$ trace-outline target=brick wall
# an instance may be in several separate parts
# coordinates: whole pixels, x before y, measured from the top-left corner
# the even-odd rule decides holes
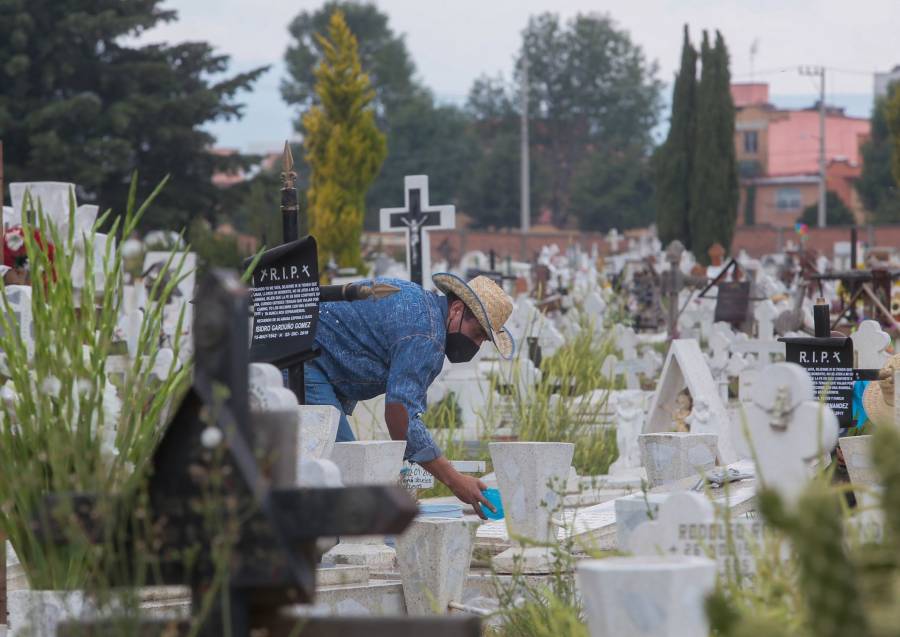
[[[543,246],[556,244],[563,253],[569,245],[578,244],[589,254],[595,244],[600,255],[608,255],[611,247],[602,233],[578,232],[532,232],[524,237],[516,230],[482,231],[460,229],[430,232],[432,262],[443,260],[445,251],[449,253],[451,263],[457,263],[462,255],[467,252],[479,250],[486,254],[493,248],[500,262],[508,256],[516,260],[531,261]],[[757,258],[766,254],[778,253],[789,240],[799,243],[799,238],[792,228],[778,228],[768,225],[756,225],[751,227],[737,226],[732,245],[732,254],[736,255],[744,248],[750,256]],[[877,247],[900,246],[900,225],[858,226],[858,240],[864,244]],[[850,240],[850,227],[831,227],[821,229],[809,228],[807,245],[832,258],[834,242]],[[402,251],[404,242],[400,234],[366,233],[369,243],[375,243],[381,238],[386,245],[393,246]],[[627,238],[622,237],[619,247],[620,252],[627,248]],[[645,232],[641,231],[625,231],[627,235]]]
[[[545,246],[556,244],[563,253],[570,245],[579,244],[585,252],[590,253],[595,244],[600,255],[607,255],[611,250],[604,234],[576,231],[566,232],[531,232],[524,236],[516,230],[479,231],[464,229],[450,230],[433,231],[429,233],[432,257],[432,263],[444,259],[444,254],[448,254],[451,263],[457,263],[466,252],[481,250],[486,256],[492,248],[500,261],[509,256],[515,260],[530,261]],[[400,235],[396,234],[366,233],[369,244],[376,244],[380,238],[385,245],[394,245]],[[620,252],[627,248],[627,239],[623,236],[619,245]]]
[[[732,245],[732,254],[737,254],[744,248],[753,257],[780,252],[784,244],[789,240],[799,243],[798,237],[792,228],[775,228],[771,226],[763,226],[743,227],[739,226],[736,230]],[[834,242],[850,240],[850,227],[815,228],[811,227],[807,237],[807,246],[829,257],[833,257]],[[858,227],[858,240],[871,247],[900,247],[900,225],[892,225],[874,226],[868,225]]]

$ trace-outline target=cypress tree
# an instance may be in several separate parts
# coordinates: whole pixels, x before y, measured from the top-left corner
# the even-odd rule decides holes
[[[717,31],[715,47],[710,46],[708,35],[704,31],[701,52],[702,71],[697,91],[697,125],[692,168],[689,223],[691,231],[691,247],[697,260],[704,264],[708,262],[707,251],[712,244],[718,242],[728,249],[732,241],[738,206],[738,182],[734,144],[734,122],[735,110],[730,91],[730,75],[727,49],[721,34]]]
[[[367,75],[362,71],[355,38],[347,25],[342,12],[336,9],[329,20],[328,37],[318,36],[324,57],[315,70],[317,102],[303,118],[305,156],[311,171],[307,196],[310,220],[310,232],[318,240],[320,268],[333,256],[339,266],[362,268],[360,241],[365,210],[364,203],[366,191],[376,176],[386,156],[386,138],[377,128],[372,104],[375,94]]]
[[[697,53],[690,41],[688,27],[685,25],[680,69],[674,82],[670,127],[666,140],[656,156],[656,166],[657,233],[664,246],[677,238],[687,247],[691,247],[691,235],[689,222],[691,178],[696,124],[696,75]]]

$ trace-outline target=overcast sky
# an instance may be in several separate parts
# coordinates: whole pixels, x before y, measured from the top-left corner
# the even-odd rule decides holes
[[[794,107],[818,92],[816,80],[798,75],[797,65],[821,64],[829,68],[827,87],[828,100],[848,107],[852,114],[865,115],[872,92],[872,73],[900,64],[900,52],[896,44],[896,27],[900,22],[900,0],[889,0],[781,0],[533,0],[379,0],[375,3],[389,15],[393,31],[403,33],[421,79],[443,100],[463,101],[473,80],[481,74],[510,73],[513,58],[529,16],[550,10],[569,18],[577,13],[607,12],[660,67],[659,77],[669,84],[679,60],[682,24],[688,23],[696,41],[702,29],[721,30],[730,49],[734,80],[750,81],[752,42],[759,41],[753,66],[756,80],[770,82],[772,94]],[[163,6],[179,11],[179,20],[151,31],[145,41],[207,40],[222,52],[231,55],[234,70],[244,70],[258,65],[273,64],[273,70],[258,81],[253,95],[242,96],[248,107],[243,121],[211,127],[222,144],[257,150],[291,134],[292,112],[281,102],[278,86],[284,72],[281,60],[289,41],[287,23],[302,10],[314,10],[323,3],[309,0],[167,0]]]

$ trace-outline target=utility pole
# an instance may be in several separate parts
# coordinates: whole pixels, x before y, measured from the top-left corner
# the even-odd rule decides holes
[[[804,66],[799,69],[800,75],[811,76],[818,76],[820,92],[819,101],[819,172],[818,215],[817,224],[820,228],[826,226],[826,158],[825,154],[826,130],[825,80],[825,66]]]
[[[521,162],[520,169],[521,190],[520,201],[520,221],[523,238],[530,228],[530,175],[529,152],[528,95],[529,91],[528,64],[527,53],[523,53],[523,71],[521,91],[521,147],[520,158]]]

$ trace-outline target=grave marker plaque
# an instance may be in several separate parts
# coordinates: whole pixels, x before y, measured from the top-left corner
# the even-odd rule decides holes
[[[853,344],[851,339],[846,337],[798,337],[779,339],[786,344],[785,361],[796,363],[805,369],[813,381],[814,392],[817,399],[822,399],[823,393],[827,391],[823,401],[832,409],[838,419],[841,427],[852,426],[852,401],[855,376],[853,366]]]
[[[746,322],[749,313],[750,291],[750,281],[742,281],[738,282],[720,282],[717,289],[717,299],[714,312],[714,322],[727,322],[737,329]]]
[[[252,361],[273,363],[280,366],[311,351],[318,319],[320,294],[318,278],[316,241],[311,236],[270,249],[263,255],[253,273],[251,296],[254,312],[254,319],[250,353]]]

